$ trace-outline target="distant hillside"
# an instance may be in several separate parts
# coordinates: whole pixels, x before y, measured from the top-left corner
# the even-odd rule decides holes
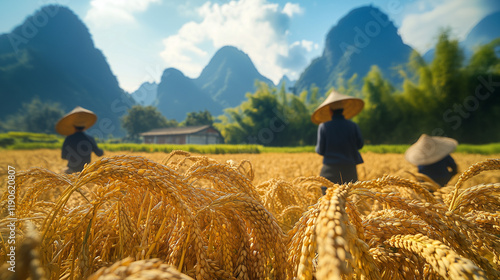
[[[396,85],[402,81],[393,67],[407,62],[412,50],[408,45],[404,44],[394,25],[384,13],[372,6],[367,6],[352,10],[335,25],[330,30],[326,37],[325,48],[321,57],[314,59],[301,75],[295,85],[298,91],[310,88],[313,84],[319,87],[320,92],[326,92],[331,86],[335,86],[339,78],[349,79],[353,74],[357,73],[359,78],[365,77],[372,65],[378,65],[385,77]]]
[[[462,43],[463,46],[472,51],[477,46],[486,44],[490,42],[495,39],[500,37],[500,12],[496,12],[489,15],[484,18],[477,24],[471,30],[466,37]]]
[[[212,115],[216,116],[222,114],[222,106],[214,101],[209,95],[201,90],[192,79],[187,77],[177,69],[169,68],[164,71],[157,89],[157,98],[153,105],[157,107],[162,114],[169,120],[174,119],[181,123],[186,117],[187,113],[208,110]]]
[[[207,65],[203,70],[200,75],[194,82],[215,101],[225,108],[239,106],[246,98],[245,93],[255,91],[255,81],[257,80],[265,82],[271,85],[274,85],[272,81],[260,74],[247,54],[236,48],[231,46],[225,46],[218,50]]]
[[[473,27],[464,40],[460,42],[460,46],[464,52],[465,59],[470,58],[473,53],[475,48],[481,45],[486,44],[497,38],[500,38],[500,12],[496,12],[489,15],[484,18]],[[434,48],[426,52],[423,57],[426,62],[430,62],[433,60],[435,51]]]
[[[277,85],[277,86],[279,90],[284,83],[286,87],[286,90],[291,92],[298,93],[296,92],[295,91],[295,87],[294,89],[295,83],[297,81],[292,81],[287,77],[289,76],[284,75],[280,80]]]
[[[43,7],[17,27],[10,33],[0,35],[0,96],[2,100],[0,104],[0,119],[4,119],[7,115],[17,113],[22,103],[30,102],[36,95],[44,102],[56,102],[61,104],[64,110],[68,112],[76,106],[82,106],[95,112],[99,118],[98,122],[93,128],[96,134],[101,137],[111,134],[118,136],[123,134],[119,119],[134,102],[119,86],[116,78],[113,74],[102,52],[95,48],[90,34],[87,28],[79,18],[70,10],[62,6],[51,5]]]
[[[175,119],[179,122],[183,121],[186,117],[187,113],[207,110],[214,116],[218,116],[224,113],[223,109],[239,106],[242,102],[246,100],[245,94],[249,92],[255,92],[255,82],[259,80],[273,85],[272,81],[260,74],[257,70],[247,54],[232,46],[225,46],[218,50],[207,65],[203,70],[198,78],[194,79],[190,79],[177,69],[171,68],[165,70],[157,89],[157,95],[156,100],[152,103],[169,119]]]
[[[158,84],[149,82],[144,82],[135,92],[131,93],[131,97],[134,99],[136,103],[141,105],[146,106],[152,105],[155,101],[157,97],[157,92]]]

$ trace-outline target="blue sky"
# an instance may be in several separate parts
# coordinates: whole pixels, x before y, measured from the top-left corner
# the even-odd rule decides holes
[[[72,9],[88,27],[97,48],[101,49],[123,89],[130,92],[136,90],[145,81],[158,82],[164,69],[171,67],[179,69],[188,77],[196,78],[218,49],[226,45],[233,45],[248,54],[261,73],[277,83],[284,74],[295,80],[312,59],[322,54],[326,33],[351,9],[370,4],[384,11],[398,28],[404,42],[422,53],[434,46],[439,28],[451,27],[455,38],[462,39],[479,20],[490,13],[500,10],[500,1],[492,0],[313,0],[286,1],[282,0],[79,0],[20,0],[20,1],[0,1],[0,33],[7,33],[45,4],[59,3]]]

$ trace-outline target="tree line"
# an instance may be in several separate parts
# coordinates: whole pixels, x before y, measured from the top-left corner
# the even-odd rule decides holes
[[[440,34],[436,47],[433,60],[428,63],[416,52],[412,53],[407,64],[397,68],[403,80],[402,85],[392,85],[375,65],[362,80],[354,74],[348,81],[339,80],[336,90],[341,93],[362,98],[366,102],[363,111],[352,120],[359,125],[366,143],[371,144],[412,144],[423,132],[430,135],[451,137],[462,143],[480,144],[500,141],[500,38],[482,46],[478,46],[470,57],[466,58],[457,40],[451,39],[447,30]],[[122,119],[122,126],[127,132],[127,136],[121,140],[129,142],[140,142],[140,133],[157,128],[211,124],[219,129],[227,144],[258,144],[268,146],[292,146],[315,145],[317,126],[311,122],[310,116],[330,92],[319,92],[315,85],[297,94],[291,93],[283,84],[281,88],[271,87],[262,82],[257,82],[255,92],[246,94],[247,100],[236,107],[226,109],[224,115],[213,117],[208,111],[190,112],[183,122],[179,123],[175,120],[168,120],[153,106],[134,105]],[[17,130],[34,132],[53,133],[54,123],[64,114],[59,105],[42,103],[38,98],[24,105],[20,113],[7,119],[0,127],[2,131]]]
[[[434,58],[429,64],[416,52],[412,53],[407,64],[402,66],[398,70],[403,79],[402,85],[396,86],[384,78],[377,66],[373,66],[370,72],[359,82],[359,78],[355,75],[346,81],[339,81],[340,86],[336,90],[342,93],[362,98],[365,102],[364,110],[352,120],[359,124],[366,143],[373,144],[412,144],[423,132],[430,135],[451,137],[462,143],[480,144],[500,141],[500,60],[498,55],[500,48],[500,38],[482,46],[477,47],[470,58],[466,59],[457,40],[450,39],[448,30],[440,34],[435,50]],[[280,89],[270,88],[262,82],[255,93],[247,94],[248,100],[235,108],[227,109],[225,114],[216,125],[220,130],[228,143],[255,143],[272,146],[315,145],[317,126],[311,123],[310,117],[315,108],[325,99],[329,92],[324,92],[321,97],[314,86],[308,91],[303,91],[297,96],[286,92],[284,87]]]

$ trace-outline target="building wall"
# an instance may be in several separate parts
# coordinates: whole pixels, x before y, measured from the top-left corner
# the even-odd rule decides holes
[[[144,143],[149,144],[186,144],[186,135],[159,135],[157,136],[145,136],[144,139]]]
[[[194,134],[188,135],[187,136],[187,143],[190,144],[218,144],[222,143],[222,139],[220,138],[220,134],[215,130],[210,128],[205,130]]]
[[[224,142],[218,131],[212,128],[207,129],[194,134],[185,135],[164,135],[148,136],[144,136],[144,143],[149,144],[220,144]]]
[[[202,134],[198,135],[188,135],[187,138],[187,143],[190,144],[218,144],[220,143],[218,135]]]

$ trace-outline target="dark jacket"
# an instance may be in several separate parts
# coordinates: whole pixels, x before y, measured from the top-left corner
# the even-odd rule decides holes
[[[62,158],[68,160],[67,166],[75,172],[81,171],[86,163],[90,163],[91,159],[91,153],[94,152],[98,156],[103,156],[103,150],[99,149],[93,137],[83,132],[77,132],[73,134],[68,136],[67,136],[63,144],[62,149]]]
[[[357,124],[349,120],[346,120],[342,114],[336,113],[332,116],[332,120],[319,125],[318,129],[317,144],[315,149],[317,153],[323,156],[323,164],[337,164],[356,165],[364,162],[358,150],[363,147],[363,139],[361,133]]]
[[[442,186],[445,186],[448,182],[457,172],[457,166],[455,162],[451,156],[447,155],[446,157],[439,161],[435,163],[427,165],[418,165],[418,172],[426,175]]]

